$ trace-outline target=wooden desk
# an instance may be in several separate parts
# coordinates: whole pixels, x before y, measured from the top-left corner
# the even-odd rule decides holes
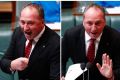
[[[0,13],[12,13],[11,26],[11,30],[14,30],[15,23],[16,11],[16,1],[1,1],[0,4]]]

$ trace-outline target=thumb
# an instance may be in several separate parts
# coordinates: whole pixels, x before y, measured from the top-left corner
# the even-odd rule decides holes
[[[61,80],[65,80],[65,77],[63,76],[62,75]]]
[[[21,61],[23,64],[28,64],[28,59],[24,58],[22,58]]]
[[[96,65],[99,71],[100,71],[101,67],[101,66],[98,62]]]

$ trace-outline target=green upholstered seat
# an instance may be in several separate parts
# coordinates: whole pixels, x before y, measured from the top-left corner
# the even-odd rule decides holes
[[[119,31],[120,31],[120,16],[118,16],[114,15],[116,16],[111,16],[111,27]]]
[[[62,24],[61,28],[62,32],[61,31],[63,37],[64,32],[69,28],[74,26],[74,15],[73,17],[72,13],[70,9],[65,9],[67,10],[63,10],[62,12],[61,21],[62,19]]]

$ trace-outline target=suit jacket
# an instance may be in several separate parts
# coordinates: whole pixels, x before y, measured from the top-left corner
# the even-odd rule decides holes
[[[101,64],[102,64],[102,55],[103,53],[107,53],[109,55],[113,62],[113,67],[115,78],[115,80],[120,80],[120,75],[119,77],[120,73],[120,33],[113,29],[107,26],[106,25],[104,29],[99,43],[97,53],[94,61],[92,65],[92,66],[89,71],[90,71],[90,80],[106,80],[106,78],[101,75],[96,66],[96,64],[97,62]],[[68,61],[68,57],[69,59],[70,57],[74,64],[77,63],[87,63],[88,61],[86,57],[85,44],[85,28],[84,30],[83,25],[79,25],[71,29],[67,30],[63,38],[62,45],[62,65],[63,75],[65,74],[66,68],[65,70],[66,66],[66,62]],[[87,80],[87,72],[85,72],[86,79]],[[80,75],[78,79],[80,80],[81,76]]]
[[[50,29],[46,26],[45,27],[45,31],[42,36],[36,44],[33,50],[29,59],[28,67],[25,70],[21,71],[18,72],[20,78],[28,78],[30,80],[57,80],[58,76],[59,78],[60,66],[60,38],[57,33],[56,33]],[[10,73],[11,72],[9,68],[10,68],[11,61],[15,59],[20,57],[24,57],[24,52],[26,39],[23,33],[20,28],[19,26],[14,32],[12,38],[10,45],[7,51],[1,61],[1,66],[2,70],[8,73]]]

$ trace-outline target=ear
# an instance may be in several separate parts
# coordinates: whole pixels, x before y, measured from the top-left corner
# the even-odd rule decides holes
[[[83,27],[84,25],[84,21],[82,21]]]
[[[41,22],[44,26],[44,19],[41,19]]]

